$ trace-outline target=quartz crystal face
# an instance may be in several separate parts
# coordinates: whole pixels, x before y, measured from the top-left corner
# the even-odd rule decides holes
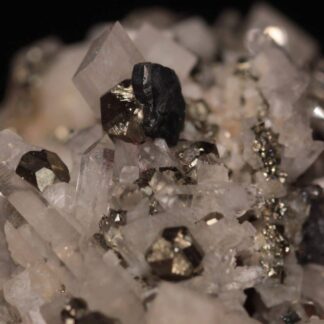
[[[35,187],[40,191],[44,191],[45,188],[57,182],[69,182],[70,178],[69,171],[67,167],[62,161],[57,154],[46,150],[42,150],[40,151],[30,151],[26,153],[22,156],[18,165],[16,169],[16,173]]]
[[[136,143],[140,143],[144,141],[144,134],[142,126],[143,118],[143,105],[135,98],[130,80],[125,80],[116,86],[103,96],[101,98],[101,119],[103,128],[105,131],[112,139],[117,138],[121,139],[127,142]]]
[[[160,237],[154,242],[146,253],[146,259],[151,267],[153,272],[161,278],[166,280],[177,281],[187,279],[197,274],[201,271],[201,262],[203,258],[203,253],[201,249],[197,244],[189,231],[186,227],[175,227],[164,229]]]
[[[180,133],[184,127],[185,107],[185,103],[181,91],[181,86],[178,78],[175,72],[171,69],[158,64],[148,63],[139,63],[134,66],[132,77],[132,81],[135,97],[143,104],[144,108],[143,127],[146,135],[153,138],[164,138],[169,145],[175,145],[179,139]]]

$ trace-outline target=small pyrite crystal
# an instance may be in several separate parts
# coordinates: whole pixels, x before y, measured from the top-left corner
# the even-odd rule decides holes
[[[170,323],[203,324],[324,324],[324,130],[324,58],[320,59],[319,44],[291,21],[266,5],[255,5],[245,19],[235,11],[225,11],[211,26],[200,17],[184,17],[163,9],[137,10],[119,22],[108,22],[91,29],[83,42],[67,46],[50,38],[36,43],[20,52],[14,61],[9,90],[0,111],[0,323],[55,324],[162,324]]]

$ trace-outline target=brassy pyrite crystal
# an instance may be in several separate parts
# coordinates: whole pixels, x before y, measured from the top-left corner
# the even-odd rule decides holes
[[[225,11],[211,26],[199,17],[182,17],[162,9],[135,11],[120,22],[109,22],[93,27],[82,43],[66,45],[49,38],[23,49],[14,60],[9,89],[0,111],[0,323],[57,324],[151,324],[180,323],[193,324],[324,323],[324,130],[324,65],[317,42],[288,19],[266,5],[256,5],[244,20],[236,11]]]

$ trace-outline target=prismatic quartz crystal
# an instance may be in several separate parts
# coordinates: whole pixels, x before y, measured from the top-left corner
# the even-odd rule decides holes
[[[190,324],[324,323],[324,130],[324,71],[318,43],[298,26],[268,5],[256,4],[245,19],[234,10],[225,11],[211,25],[199,16],[185,18],[161,8],[136,10],[119,22],[105,22],[92,28],[81,43],[66,45],[53,38],[38,41],[18,53],[14,60],[8,89],[0,110],[0,323],[55,324],[163,324],[167,323]]]

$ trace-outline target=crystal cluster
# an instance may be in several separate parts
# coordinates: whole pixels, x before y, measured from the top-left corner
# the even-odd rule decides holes
[[[266,5],[255,5],[245,20],[235,11],[226,11],[210,25],[199,17],[180,18],[176,13],[157,8],[135,11],[120,22],[107,22],[92,29],[81,44],[65,45],[54,39],[42,40],[19,52],[14,61],[9,88],[0,112],[0,323],[57,324],[147,324],[184,323],[189,324],[324,323],[324,131],[324,89],[323,64],[318,43],[287,18]]]

